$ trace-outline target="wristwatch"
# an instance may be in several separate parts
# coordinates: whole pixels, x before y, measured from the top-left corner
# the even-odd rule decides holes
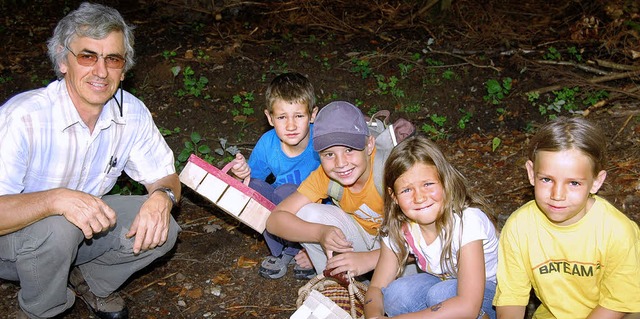
[[[167,194],[167,195],[170,199],[174,207],[175,206],[177,205],[177,201],[174,193],[170,188],[166,187],[161,187],[156,189],[151,193],[154,193],[158,191],[161,191]]]

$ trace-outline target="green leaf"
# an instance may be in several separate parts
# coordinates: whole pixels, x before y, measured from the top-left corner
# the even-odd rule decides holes
[[[501,139],[498,137],[494,137],[492,140],[492,151],[495,151],[499,147],[501,143]]]
[[[200,134],[196,132],[192,132],[190,138],[191,136],[191,142],[192,140],[194,144],[198,144],[201,140],[201,138]]]
[[[202,154],[209,154],[211,152],[211,148],[209,146],[205,145],[200,145],[198,148],[198,152]]]
[[[184,148],[178,156],[177,160],[180,162],[186,162],[191,154],[191,152]]]

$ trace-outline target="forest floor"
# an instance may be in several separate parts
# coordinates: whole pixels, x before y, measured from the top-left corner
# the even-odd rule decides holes
[[[314,84],[320,108],[333,100],[348,100],[370,115],[381,109],[392,110],[392,118],[403,116],[417,125],[418,131],[436,141],[477,190],[485,194],[498,211],[501,226],[512,211],[533,197],[524,169],[526,143],[538,126],[553,116],[585,116],[604,128],[609,142],[608,180],[599,193],[635,221],[640,223],[640,58],[640,7],[634,0],[592,1],[454,1],[450,9],[427,8],[422,1],[310,1],[304,0],[244,2],[236,0],[214,1],[104,1],[120,10],[126,20],[135,25],[137,64],[127,76],[123,87],[145,101],[176,156],[178,171],[184,166],[185,155],[193,151],[188,144],[196,142],[196,153],[220,167],[235,149],[248,155],[260,135],[270,128],[263,114],[265,89],[272,78],[288,70],[306,74]],[[297,290],[306,282],[294,279],[291,271],[280,280],[267,280],[258,275],[259,262],[269,253],[261,236],[185,187],[182,205],[173,214],[183,230],[174,251],[134,277],[122,288],[133,318],[288,318],[296,308]],[[22,91],[47,85],[54,76],[44,45],[60,17],[79,5],[79,1],[1,1],[0,102]],[[0,317],[11,317],[17,308],[18,283],[0,281]],[[92,318],[83,302],[77,302],[63,318]],[[123,178],[120,191],[140,192]]]

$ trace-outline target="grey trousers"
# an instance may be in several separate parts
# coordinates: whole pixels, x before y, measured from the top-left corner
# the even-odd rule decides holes
[[[91,290],[96,296],[105,297],[118,289],[132,274],[148,265],[171,250],[175,243],[180,229],[176,222],[172,217],[167,241],[163,245],[151,250],[133,254],[133,245],[135,238],[126,239],[125,235],[147,196],[131,196],[109,195],[102,198],[117,214],[117,225],[107,232],[97,234],[91,240],[86,240],[81,230],[61,216],[54,216],[46,218],[20,230],[0,237],[0,278],[19,282],[20,286],[18,301],[21,308],[32,318],[49,318],[61,313],[73,305],[76,295],[67,287],[69,272],[72,266],[78,266]]]
[[[368,233],[348,214],[338,207],[334,205],[311,203],[302,207],[296,215],[300,218],[308,222],[334,226],[340,229],[347,238],[352,244],[354,252],[365,252],[380,249],[380,240],[375,236]],[[323,272],[326,267],[328,257],[319,243],[301,243],[307,252],[315,269],[318,274]],[[417,266],[413,263],[406,265],[403,276],[418,273]]]

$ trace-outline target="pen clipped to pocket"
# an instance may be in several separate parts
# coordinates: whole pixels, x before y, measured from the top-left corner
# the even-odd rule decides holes
[[[105,168],[104,173],[108,174],[111,172],[112,168],[116,167],[117,163],[117,157],[113,156],[111,156],[110,159]]]

